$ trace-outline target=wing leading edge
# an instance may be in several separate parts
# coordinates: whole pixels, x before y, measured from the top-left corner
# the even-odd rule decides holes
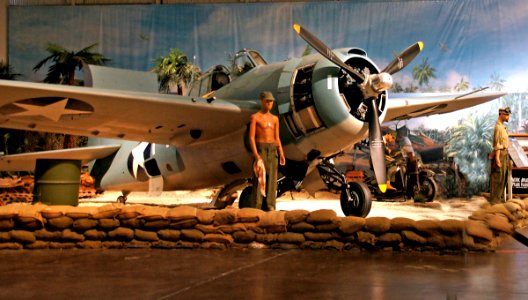
[[[417,117],[427,116],[447,113],[481,104],[498,98],[507,94],[503,92],[475,92],[466,94],[438,94],[434,93],[426,94],[415,94],[397,95],[389,99],[388,104],[388,110],[385,117],[384,122],[396,120],[405,120]]]
[[[248,122],[251,114],[259,109],[257,101],[229,100],[216,99],[210,103],[206,99],[164,94],[46,84],[0,80],[0,127],[80,135],[143,141],[161,144],[175,144],[199,142],[216,138],[241,128]]]

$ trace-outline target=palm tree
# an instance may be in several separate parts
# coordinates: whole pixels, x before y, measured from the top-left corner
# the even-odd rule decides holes
[[[110,61],[101,54],[96,52],[92,52],[93,48],[98,44],[93,44],[78,51],[77,52],[68,50],[57,44],[49,43],[46,50],[50,53],[50,55],[38,63],[33,69],[36,72],[47,63],[52,62],[48,69],[48,72],[43,82],[52,83],[72,85],[76,85],[75,76],[75,70],[82,70],[84,64],[103,65]],[[73,136],[69,135],[64,135],[64,148],[72,148],[77,146],[79,140]],[[56,140],[56,136],[49,136],[46,140]],[[48,144],[46,148],[51,147]]]
[[[455,161],[460,167],[461,172],[467,175],[470,183],[468,194],[476,194],[483,191],[488,190],[489,168],[489,164],[487,159],[487,155],[492,149],[492,141],[495,119],[492,115],[475,116],[471,115],[464,120],[458,125],[453,128],[451,137],[446,145],[446,156],[455,158]]]
[[[401,84],[397,82],[394,82],[394,83],[391,88],[390,91],[394,93],[400,93],[404,91],[404,90]]]
[[[170,91],[170,86],[176,86],[178,90],[178,94],[183,94],[183,88],[186,88],[192,80],[198,78],[200,71],[199,67],[190,62],[185,54],[179,49],[171,49],[167,56],[161,56],[154,60],[155,67],[152,71],[158,74],[159,90],[166,93]]]
[[[24,131],[14,129],[10,129],[0,128],[0,136],[4,137],[0,141],[0,149],[5,153],[3,154],[17,153],[21,152],[20,148],[24,139]],[[22,74],[15,73],[12,67],[7,63],[3,61],[0,61],[0,79],[9,80],[14,80]]]
[[[405,88],[404,88],[403,92],[408,93],[413,93],[417,92],[418,88],[419,87],[414,86],[411,82],[411,85]]]
[[[454,89],[458,92],[465,91],[469,89],[469,82],[464,79],[466,78],[462,77],[459,82],[455,85]]]
[[[436,78],[435,74],[436,70],[430,66],[428,62],[428,58],[423,58],[422,60],[422,64],[420,65],[414,66],[412,73],[415,80],[417,80],[420,87],[424,85],[428,85],[431,78]]]
[[[13,80],[20,76],[22,75],[14,72],[12,67],[7,63],[3,61],[0,61],[0,79],[11,80]]]
[[[110,61],[101,54],[92,51],[97,44],[93,44],[76,52],[68,50],[57,44],[49,43],[46,50],[50,53],[50,55],[38,63],[33,69],[36,73],[41,67],[50,62],[53,62],[49,67],[48,72],[43,82],[54,83],[71,85],[75,85],[75,70],[82,70],[84,64],[103,65]]]
[[[496,91],[501,91],[504,87],[505,80],[501,78],[500,74],[499,74],[495,72],[490,76],[490,81],[488,84],[492,87],[490,88]]]
[[[453,90],[450,87],[445,84],[444,84],[440,86],[439,91],[442,92],[450,92]]]

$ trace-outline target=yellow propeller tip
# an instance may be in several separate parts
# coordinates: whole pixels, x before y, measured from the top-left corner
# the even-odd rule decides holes
[[[298,33],[300,33],[301,26],[297,24],[294,24],[293,26],[294,30]]]
[[[384,193],[386,192],[387,188],[387,184],[378,184],[378,186],[381,192]]]
[[[418,43],[420,51],[422,51],[424,46],[423,42],[421,41],[418,42]]]

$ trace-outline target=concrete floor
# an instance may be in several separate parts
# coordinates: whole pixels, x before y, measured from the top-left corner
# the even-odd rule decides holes
[[[138,249],[114,250],[42,250],[0,251],[0,299],[480,299],[528,299],[528,248],[510,238],[494,253],[474,253],[455,255],[441,255],[430,253],[354,252],[283,250],[172,250]]]

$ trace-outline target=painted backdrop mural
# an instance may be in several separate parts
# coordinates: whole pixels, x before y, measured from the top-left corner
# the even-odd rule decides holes
[[[528,56],[525,49],[528,45],[528,2],[522,0],[380,1],[349,1],[311,3],[184,5],[28,7],[16,6],[9,8],[9,63],[21,76],[20,80],[41,81],[45,76],[46,68],[34,73],[33,67],[48,55],[46,48],[48,43],[56,43],[67,49],[78,50],[97,42],[96,51],[111,59],[110,66],[144,71],[153,69],[153,59],[169,52],[170,48],[179,48],[203,70],[217,64],[227,64],[228,56],[245,47],[257,50],[270,62],[279,61],[302,54],[306,49],[306,44],[292,29],[292,23],[298,23],[309,29],[328,45],[335,48],[355,46],[365,49],[370,57],[380,66],[385,66],[398,53],[420,39],[425,43],[425,50],[410,66],[395,76],[394,92],[422,92],[467,91],[487,86],[494,90],[508,91],[514,93],[497,101],[454,114],[423,118],[406,122],[405,126],[417,130],[451,130],[466,123],[470,126],[494,126],[497,106],[508,104],[514,110],[509,129],[522,130],[528,115],[523,105],[528,87]],[[457,159],[482,175],[487,163],[479,157],[480,166],[472,166],[460,154]],[[473,157],[483,149],[470,149]],[[484,137],[476,133],[476,140]]]

